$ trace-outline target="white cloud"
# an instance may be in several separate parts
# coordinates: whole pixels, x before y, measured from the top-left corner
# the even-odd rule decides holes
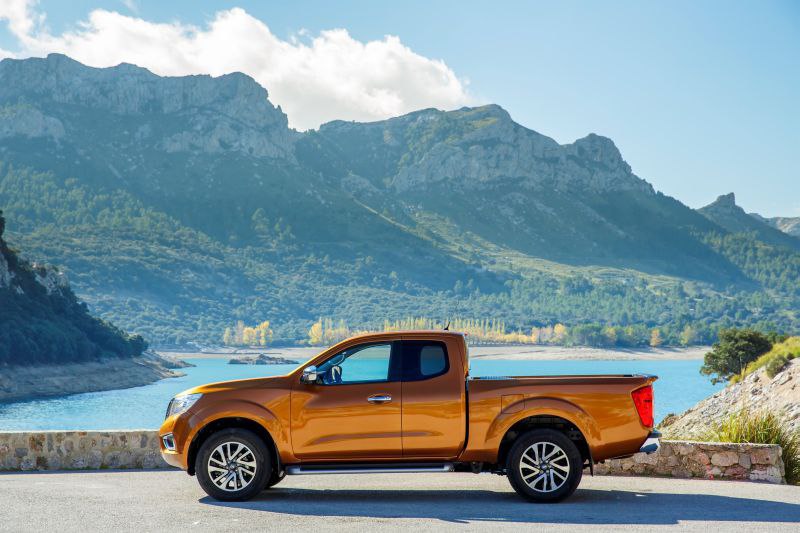
[[[145,67],[160,75],[181,75],[203,73],[218,75],[238,71],[248,74],[269,90],[271,102],[282,106],[292,126],[301,129],[313,128],[324,122],[335,119],[358,120],[377,120],[427,107],[450,109],[475,102],[463,82],[443,61],[427,58],[414,52],[393,35],[369,42],[356,41],[345,29],[331,29],[311,37],[305,31],[284,41],[272,33],[266,24],[238,8],[218,12],[212,21],[202,28],[177,22],[157,23],[103,9],[94,10],[72,30],[53,36],[44,25],[44,16],[37,13],[34,0],[3,0],[0,15],[19,42],[18,57],[41,56],[51,52],[60,52],[91,66],[102,67],[127,62]]]

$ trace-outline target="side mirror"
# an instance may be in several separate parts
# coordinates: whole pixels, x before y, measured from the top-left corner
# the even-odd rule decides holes
[[[301,383],[312,384],[316,384],[318,376],[317,370],[317,366],[311,365],[304,369],[300,379]]]

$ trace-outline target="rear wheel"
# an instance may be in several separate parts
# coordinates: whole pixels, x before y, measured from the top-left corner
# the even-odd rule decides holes
[[[197,455],[195,466],[196,476],[203,490],[210,496],[218,500],[231,501],[249,500],[263,490],[272,474],[272,468],[268,449],[260,438],[248,430],[232,428],[220,431],[210,436],[202,445]]]
[[[580,452],[574,443],[561,432],[550,429],[536,429],[519,436],[508,454],[507,463],[507,474],[510,484],[518,494],[533,502],[557,502],[570,496],[577,488],[582,477],[583,461]]]

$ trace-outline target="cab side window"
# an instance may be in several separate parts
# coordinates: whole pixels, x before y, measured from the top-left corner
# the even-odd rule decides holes
[[[449,369],[449,361],[445,344],[437,341],[402,341],[402,373],[404,381],[418,381],[428,379],[445,374]]]
[[[331,385],[354,383],[384,382],[389,380],[390,366],[392,347],[391,343],[375,343],[355,346],[344,350],[330,358],[318,367],[319,379],[320,384]]]

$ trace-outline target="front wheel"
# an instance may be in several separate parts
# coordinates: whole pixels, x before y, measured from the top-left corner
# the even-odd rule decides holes
[[[581,455],[575,444],[561,432],[550,429],[536,429],[519,436],[509,452],[507,463],[507,474],[510,484],[519,495],[533,502],[557,502],[570,496],[577,488],[582,477],[583,463]]]
[[[268,489],[276,485],[282,481],[286,476],[286,470],[281,470],[273,469],[271,476],[267,482],[266,487]]]
[[[251,499],[264,489],[272,473],[272,466],[266,445],[257,435],[244,429],[232,428],[220,431],[210,436],[201,446],[195,461],[195,470],[198,481],[205,492],[215,499],[226,501],[241,501]]]

